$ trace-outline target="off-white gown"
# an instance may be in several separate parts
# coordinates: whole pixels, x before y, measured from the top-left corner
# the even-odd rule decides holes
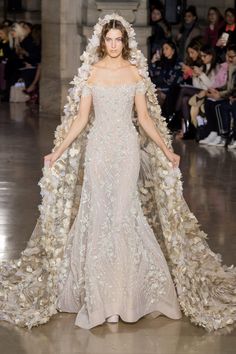
[[[151,313],[155,316],[162,314],[174,319],[179,319],[181,314],[175,288],[166,261],[154,234],[143,213],[137,187],[140,165],[140,158],[139,135],[132,121],[132,115],[135,94],[145,94],[144,82],[135,83],[130,83],[111,86],[86,84],[83,89],[82,95],[92,95],[95,118],[93,125],[88,135],[85,157],[84,177],[79,210],[69,235],[65,256],[63,263],[68,270],[61,280],[57,306],[60,311],[78,313],[76,319],[76,325],[85,328],[91,328],[104,322],[108,316],[118,314],[124,321],[133,322],[145,315]]]

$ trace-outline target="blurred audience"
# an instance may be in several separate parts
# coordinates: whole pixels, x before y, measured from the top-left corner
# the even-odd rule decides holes
[[[236,10],[232,8],[228,8],[225,12],[225,24],[221,30],[220,31],[220,35],[218,40],[216,44],[217,50],[217,55],[219,59],[219,61],[225,61],[226,49],[227,46],[231,44],[236,44]]]
[[[178,97],[175,109],[179,122],[178,126],[182,126],[183,139],[192,138],[195,130],[191,123],[190,116],[190,108],[188,103],[190,98],[196,93],[200,92],[200,88],[193,85],[193,79],[196,75],[197,68],[199,68],[202,66],[201,51],[202,41],[202,37],[197,37],[190,42],[187,48],[186,59],[185,63],[182,64],[183,76],[184,80],[185,80],[184,84],[180,86],[179,91]]]
[[[232,44],[227,47],[226,57],[228,64],[228,72],[226,85],[224,87],[217,89],[212,88],[207,91],[207,98],[205,102],[205,110],[207,121],[208,136],[204,139],[199,142],[201,144],[219,146],[225,146],[230,133],[230,121],[231,117],[230,112],[231,111],[235,114],[234,109],[228,109],[235,106],[234,105],[236,93],[236,44]],[[235,127],[234,130],[235,133]]]
[[[156,52],[152,58],[151,62],[149,66],[149,70],[151,78],[155,85],[156,85],[159,103],[161,105],[163,113],[166,118],[168,123],[173,117],[174,112],[175,114],[176,95],[174,94],[179,85],[183,82],[183,76],[182,67],[179,61],[178,56],[177,50],[176,46],[174,42],[170,40],[166,40],[162,45],[161,50],[161,54],[159,57]]]
[[[201,35],[201,30],[198,23],[198,19],[197,12],[195,6],[189,6],[185,11],[183,24],[182,24],[176,37],[176,41],[178,46],[180,60],[184,60],[186,55],[186,50],[190,43],[192,39],[196,37]]]
[[[0,66],[2,62],[5,66],[0,68],[0,83],[5,83],[4,87],[1,91],[1,101],[8,101],[10,94],[10,88],[20,79],[25,83],[25,90],[30,96],[31,100],[37,102],[38,100],[38,89],[40,77],[41,47],[41,29],[40,25],[33,25],[27,22],[23,21],[13,24],[9,21],[4,21],[0,28]]]
[[[153,54],[157,53],[158,55],[159,53],[163,43],[166,39],[171,38],[171,28],[170,24],[166,21],[164,14],[164,7],[161,2],[157,4],[159,5],[156,5],[152,6],[151,11],[151,16],[150,23],[152,27],[152,34],[149,38],[148,40],[149,44],[149,57],[152,58]]]
[[[151,79],[156,86],[158,99],[163,114],[166,118],[169,128],[173,131],[180,130],[183,139],[195,139],[202,144],[210,144],[218,146],[227,146],[231,148],[236,148],[236,56],[236,11],[232,8],[225,9],[224,18],[217,7],[209,7],[206,22],[199,25],[196,8],[190,4],[184,12],[183,21],[177,34],[174,34],[169,26],[158,27],[159,38],[150,42],[150,52],[149,71]],[[151,25],[158,24],[162,19],[166,24],[162,5],[157,7],[153,7],[151,13]]]
[[[207,20],[208,23],[204,33],[204,39],[205,43],[213,47],[215,47],[223,28],[225,25],[224,19],[222,15],[219,10],[215,7],[210,7],[208,11]]]
[[[236,148],[236,11],[232,8],[226,8],[224,18],[216,7],[209,8],[205,24],[199,25],[197,12],[195,6],[188,6],[183,15],[183,22],[179,28],[173,29],[165,18],[165,7],[160,0],[151,6],[150,17],[150,24],[152,28],[152,35],[148,38],[149,68],[150,77],[157,89],[158,100],[169,127],[173,131],[180,130],[184,139],[195,138],[200,144],[220,146],[226,146],[230,149]],[[23,80],[25,87],[25,91],[29,96],[31,102],[38,102],[41,67],[41,26],[24,21],[14,23],[10,20],[5,20],[0,26],[0,91],[1,101],[8,101],[11,87],[17,84],[18,80]],[[203,134],[200,139],[196,137],[200,121],[205,123],[201,126]]]

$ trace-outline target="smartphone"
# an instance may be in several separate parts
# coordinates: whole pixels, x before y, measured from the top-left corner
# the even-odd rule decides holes
[[[229,33],[223,32],[221,36],[221,40],[223,41],[224,46],[226,46],[229,38]]]
[[[158,48],[155,53],[158,59],[160,59],[160,50]]]

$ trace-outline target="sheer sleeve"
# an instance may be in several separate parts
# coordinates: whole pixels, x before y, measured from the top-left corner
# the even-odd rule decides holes
[[[82,89],[81,96],[81,97],[88,96],[92,94],[92,90],[90,85],[89,87],[89,84],[86,82]]]
[[[137,82],[136,87],[135,94],[144,94],[146,93],[146,89],[145,84],[143,80],[141,80]]]

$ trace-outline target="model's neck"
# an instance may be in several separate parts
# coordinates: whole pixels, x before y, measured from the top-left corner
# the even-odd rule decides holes
[[[105,59],[104,57],[104,65],[108,67],[113,69],[121,67],[125,65],[126,63],[126,61],[121,57],[123,56],[121,56],[114,58],[113,58],[109,56],[108,55]]]

